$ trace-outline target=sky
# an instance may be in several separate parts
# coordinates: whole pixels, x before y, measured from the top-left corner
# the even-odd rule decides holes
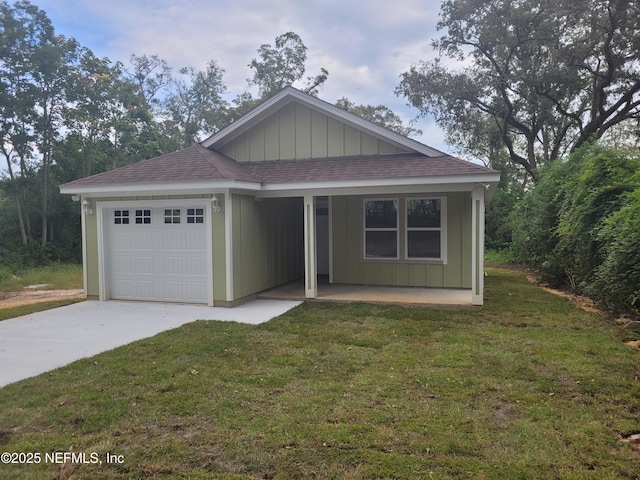
[[[50,17],[57,34],[72,37],[99,56],[128,65],[131,54],[157,55],[168,62],[176,71],[185,65],[204,70],[208,61],[215,60],[225,71],[224,79],[228,92],[226,96],[228,101],[247,89],[247,79],[253,75],[249,65],[261,44],[274,44],[275,37],[290,31],[297,33],[307,47],[307,70],[304,76],[316,76],[324,66],[329,72],[329,77],[317,96],[331,103],[345,96],[357,104],[386,105],[407,122],[420,113],[394,94],[402,73],[421,60],[429,60],[436,56],[430,42],[442,34],[436,30],[441,0],[126,0],[30,0]],[[415,125],[425,133],[415,139],[439,150],[450,152],[444,141],[444,134],[431,119],[424,118]]]

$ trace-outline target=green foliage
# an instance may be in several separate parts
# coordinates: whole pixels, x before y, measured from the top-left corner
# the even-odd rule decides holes
[[[268,44],[262,44],[258,50],[259,59],[253,59],[248,66],[254,71],[254,75],[249,84],[258,86],[260,97],[266,99],[285,87],[290,86],[302,79],[306,69],[307,48],[298,34],[292,32],[288,32],[279,36],[275,40],[275,47]],[[321,72],[314,77],[307,77],[307,82],[302,89],[308,93],[313,95],[317,94],[318,87],[324,83],[328,77],[328,71],[321,67]]]
[[[514,163],[521,166],[536,180],[538,168],[595,138],[599,138],[621,122],[636,119],[639,112],[640,74],[636,61],[640,54],[640,12],[638,2],[626,0],[522,0],[518,1],[486,0],[444,0],[442,4],[438,28],[447,30],[445,34],[433,43],[440,56],[434,60],[419,62],[403,74],[396,93],[403,96],[423,114],[431,114],[448,135],[471,150],[476,149],[477,133],[489,125],[498,132],[500,141]]]
[[[400,134],[406,136],[417,136],[422,135],[422,131],[413,127],[414,122],[410,122],[408,126],[404,125],[402,119],[390,109],[383,105],[358,105],[348,99],[348,98],[344,97],[336,101],[336,106],[368,120],[383,126]]]
[[[631,176],[640,168],[639,160],[626,157],[607,151],[600,151],[589,148],[576,153],[575,157],[580,166],[574,175],[567,176],[562,188],[565,200],[561,210],[557,232],[559,242],[555,249],[552,260],[559,270],[565,272],[571,283],[583,291],[593,279],[596,272],[603,260],[602,253],[603,243],[609,242],[601,232],[609,217],[619,211],[622,206],[623,194],[633,188]]]
[[[640,312],[640,173],[636,173],[631,179],[635,186],[633,191],[627,192],[622,196],[621,201],[622,206],[619,211],[606,218],[596,238],[601,244],[600,254],[602,262],[595,274],[593,284],[587,291],[592,295],[596,295],[603,301],[611,305],[626,305]]]
[[[562,186],[564,178],[571,169],[571,162],[557,163],[541,171],[538,182],[533,189],[526,191],[521,201],[517,203],[511,218],[513,228],[511,249],[514,261],[538,268],[548,266],[547,262],[549,253],[553,251],[558,242],[555,234],[559,221],[559,207],[562,202]]]
[[[587,146],[575,152],[567,162],[557,164],[542,171],[538,185],[526,194],[514,212],[512,254],[517,261],[543,269],[546,280],[555,285],[568,285],[580,293],[587,294],[604,304],[614,308],[638,308],[640,295],[640,182],[640,159],[627,156],[596,146]]]

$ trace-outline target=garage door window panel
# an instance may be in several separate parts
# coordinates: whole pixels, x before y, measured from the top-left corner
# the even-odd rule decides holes
[[[130,214],[129,210],[115,210],[114,213],[114,224],[117,225],[128,225],[130,222]]]
[[[204,224],[204,208],[191,208],[187,210],[187,224]]]
[[[180,224],[181,222],[181,209],[165,209],[164,212],[164,223],[167,224]]]
[[[135,223],[138,225],[151,225],[151,210],[149,209],[143,209],[139,210],[135,210]]]

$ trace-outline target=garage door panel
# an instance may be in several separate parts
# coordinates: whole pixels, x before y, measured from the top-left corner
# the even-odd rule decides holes
[[[137,250],[154,250],[153,232],[149,232],[137,233],[137,231],[134,235],[134,248]]]
[[[122,279],[117,279],[113,283],[111,287],[112,293],[113,298],[123,298],[128,299],[133,297],[132,293],[134,290],[134,283],[132,280]]]
[[[116,299],[200,303],[207,303],[208,295],[207,269],[209,254],[207,250],[207,231],[204,218],[196,223],[188,221],[185,207],[171,209],[172,213],[172,223],[166,224],[164,216],[165,209],[144,207],[143,209],[118,207],[107,215],[107,268],[110,284],[110,297]],[[125,224],[123,219],[127,210],[130,221]],[[176,212],[180,212],[180,222],[176,221]],[[137,212],[145,212],[140,219]],[[115,211],[119,212],[116,219]]]
[[[149,256],[146,257],[136,256],[134,262],[135,267],[134,272],[138,274],[154,274],[154,261],[153,257]]]
[[[152,300],[155,298],[154,291],[154,281],[155,280],[151,279],[146,281],[142,280],[137,280],[135,283],[135,297],[139,299]]]
[[[110,242],[112,250],[116,251],[123,250],[130,251],[132,246],[131,241],[131,236],[130,232],[126,231],[112,231]]]
[[[171,256],[173,257],[166,257],[164,260],[164,273],[170,275],[185,275],[185,259],[182,257]]]
[[[206,276],[206,263],[202,262],[200,258],[186,258],[186,273],[189,275],[197,275]]]
[[[196,300],[206,295],[206,283],[200,282],[187,282],[187,299],[192,300]]]
[[[199,232],[187,232],[186,235],[186,250],[202,250],[206,248],[205,243],[205,239],[203,235]]]
[[[185,301],[184,286],[182,281],[174,282],[170,281],[164,281],[164,294],[165,298],[170,299],[176,301]]]
[[[176,250],[180,251],[184,250],[184,245],[183,238],[184,234],[181,232],[167,232],[163,234],[163,249],[168,250]],[[180,228],[176,225],[172,225],[171,228]]]
[[[123,274],[130,274],[134,272],[133,259],[132,255],[112,255],[112,266],[111,268],[114,275]]]

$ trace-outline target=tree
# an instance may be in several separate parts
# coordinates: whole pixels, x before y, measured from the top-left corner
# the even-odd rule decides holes
[[[599,138],[616,125],[629,120],[637,121],[640,117],[640,67],[637,60],[640,54],[640,5],[632,0],[585,0],[581,2],[570,0],[444,0],[438,29],[447,29],[447,33],[432,44],[441,55],[436,60],[419,62],[403,74],[396,93],[403,96],[424,115],[431,113],[457,144],[473,152],[479,141],[474,134],[480,124],[492,123],[512,162],[521,166],[532,178],[537,179],[539,166],[575,150],[588,141]],[[445,66],[446,61],[454,64],[454,68]]]
[[[292,85],[303,77],[306,69],[307,49],[299,35],[293,32],[288,32],[276,37],[274,48],[269,44],[264,44],[259,47],[258,52],[260,59],[253,59],[249,65],[254,71],[254,75],[248,84],[258,86],[261,99],[266,99],[283,88]],[[307,77],[307,84],[302,88],[306,93],[317,94],[318,88],[328,79],[328,71],[321,67],[321,72],[314,77]]]
[[[407,136],[418,136],[422,134],[422,131],[413,127],[413,122],[410,122],[409,126],[405,126],[401,118],[390,109],[383,105],[358,105],[352,102],[348,98],[344,97],[336,101],[336,106],[375,123],[381,125],[402,135]]]
[[[183,67],[179,72],[187,79],[181,78],[173,81],[173,89],[163,101],[163,110],[172,125],[178,128],[182,135],[182,147],[186,147],[198,141],[202,135],[214,132],[223,126],[227,117],[226,112],[228,105],[221,95],[227,90],[223,80],[224,69],[219,66],[216,61],[210,60],[205,71],[198,71],[192,67]]]
[[[132,54],[130,58],[130,62],[132,66],[132,70],[126,72],[130,80],[137,85],[140,94],[144,102],[148,108],[159,105],[161,101],[158,97],[159,92],[169,87],[174,80],[172,76],[172,69],[165,60],[160,59],[158,55],[145,55],[139,56]]]
[[[50,178],[51,153],[61,121],[61,114],[69,78],[70,66],[77,59],[78,45],[74,40],[55,35],[51,22],[43,11],[26,1],[20,1],[11,6],[4,2],[0,3],[0,99],[2,143],[2,151],[5,157],[14,195],[22,242],[25,246],[31,240],[30,222],[25,204],[29,190],[39,178],[41,233],[40,243],[43,247],[47,244],[48,222],[48,206]],[[16,173],[13,168],[14,164],[19,167]]]

